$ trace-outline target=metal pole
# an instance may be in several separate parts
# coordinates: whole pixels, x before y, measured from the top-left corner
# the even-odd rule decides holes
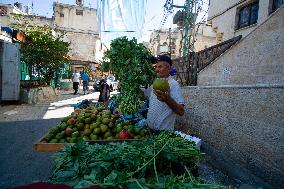
[[[185,7],[185,15],[186,13],[185,19],[184,36],[183,51],[183,57],[187,56],[188,54],[188,52],[189,48],[188,50],[189,44],[188,46],[189,40],[189,36],[188,36],[190,24],[190,1],[192,0],[186,0]]]
[[[171,42],[171,28],[169,28],[169,55],[171,59],[171,54],[172,50],[171,52],[171,45],[172,47]]]
[[[157,50],[158,48],[157,52],[158,50],[157,55],[161,54],[160,53],[160,34],[158,34],[157,37],[157,42],[158,47]],[[157,31],[160,32],[160,31],[161,30]]]

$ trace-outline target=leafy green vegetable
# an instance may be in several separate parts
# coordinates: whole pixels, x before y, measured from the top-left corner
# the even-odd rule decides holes
[[[135,113],[140,107],[140,101],[142,97],[140,94],[140,86],[146,86],[152,83],[155,73],[152,66],[151,60],[151,52],[134,38],[132,40],[128,40],[125,36],[121,38],[118,38],[112,41],[111,46],[109,50],[105,52],[101,69],[106,70],[111,70],[120,83],[121,93],[119,101],[119,109],[123,112],[121,113],[130,114]]]
[[[70,185],[74,187],[84,187],[94,185],[109,187],[145,188],[210,188],[214,185],[206,184],[202,181],[191,176],[190,169],[196,165],[202,156],[199,150],[194,147],[194,144],[187,141],[171,132],[164,132],[148,140],[138,141],[128,143],[124,142],[120,143],[110,143],[102,145],[90,145],[86,144],[81,141],[73,146],[67,145],[60,151],[55,154],[55,163],[49,180],[54,183],[61,183]],[[179,161],[183,161],[186,170],[185,174],[178,176],[173,174],[171,165]],[[222,188],[217,185],[216,188]]]

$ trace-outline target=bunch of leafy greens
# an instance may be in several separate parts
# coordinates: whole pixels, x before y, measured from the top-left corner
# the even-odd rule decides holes
[[[202,156],[199,150],[195,149],[194,143],[189,142],[171,132],[164,132],[148,140],[128,143],[124,142],[120,143],[110,143],[102,145],[90,145],[86,144],[81,141],[75,145],[66,146],[55,154],[55,163],[49,180],[54,183],[60,183],[70,185],[77,188],[82,187],[93,186],[135,188],[153,188],[157,189],[162,188],[210,188],[214,186],[192,176],[190,170],[195,167]],[[183,162],[185,171],[184,174],[175,174],[176,165],[180,165],[179,162]],[[216,188],[222,188],[217,185]]]
[[[139,110],[141,97],[140,90],[140,86],[146,86],[152,83],[155,73],[152,66],[151,59],[152,56],[150,51],[142,44],[137,42],[135,38],[129,41],[126,37],[116,39],[111,42],[110,49],[105,52],[103,60],[101,67],[102,70],[108,70],[112,71],[117,79],[119,80],[121,93],[119,101],[119,108],[122,113],[129,114],[133,114]]]

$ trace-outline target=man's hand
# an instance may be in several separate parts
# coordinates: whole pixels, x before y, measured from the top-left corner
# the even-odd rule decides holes
[[[159,90],[155,90],[153,91],[155,95],[156,95],[158,100],[164,102],[177,114],[181,116],[184,114],[184,106],[183,104],[179,104],[173,99],[172,98],[170,95],[170,91],[164,92],[163,92]]]
[[[170,91],[163,92],[159,90],[154,90],[154,94],[156,95],[158,100],[163,102],[167,102],[167,101],[170,97]]]

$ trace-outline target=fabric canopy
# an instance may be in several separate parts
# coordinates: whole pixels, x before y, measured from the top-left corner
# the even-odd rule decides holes
[[[100,26],[100,34],[101,42],[108,44],[112,41],[111,40],[119,37],[126,36],[130,39],[134,38],[140,38],[142,34],[143,25],[144,25],[145,14],[146,0],[98,0],[98,15]]]

